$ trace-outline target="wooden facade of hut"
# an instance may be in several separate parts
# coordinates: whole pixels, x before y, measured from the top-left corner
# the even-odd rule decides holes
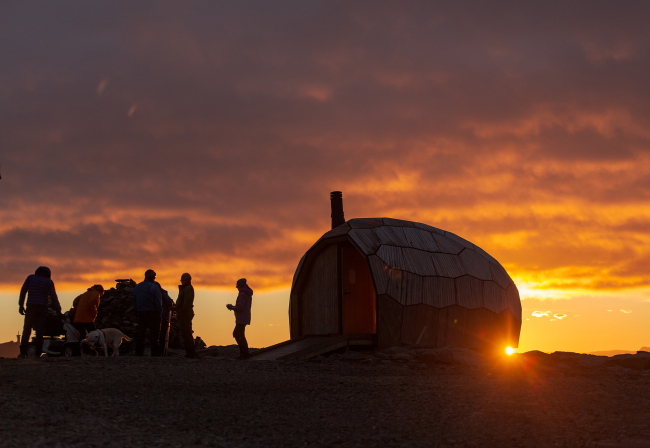
[[[388,218],[372,218],[344,220],[341,192],[332,192],[332,229],[323,235],[303,256],[294,275],[290,298],[290,331],[292,339],[316,335],[374,334],[379,348],[405,344],[426,344],[440,347],[451,345],[483,350],[518,346],[522,317],[522,309],[517,288],[501,264],[479,247],[453,233],[420,223]]]

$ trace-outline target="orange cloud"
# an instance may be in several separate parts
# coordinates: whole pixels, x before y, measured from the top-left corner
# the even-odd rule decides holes
[[[69,28],[79,39],[71,43],[45,34],[46,26],[7,49],[0,75],[0,99],[3,178],[0,182],[0,288],[15,288],[42,262],[51,266],[59,283],[73,285],[138,275],[151,266],[169,283],[188,269],[207,287],[229,286],[240,275],[251,277],[263,288],[286,287],[301,256],[329,226],[328,191],[343,189],[346,217],[392,216],[431,224],[466,237],[502,262],[519,285],[524,299],[569,297],[587,291],[622,291],[650,287],[647,265],[650,260],[650,138],[645,76],[649,62],[645,49],[647,5],[639,4],[625,9],[604,5],[589,17],[566,21],[558,6],[491,8],[490,20],[456,5],[377,5],[371,11],[351,5],[302,6],[270,14],[233,5],[202,5],[184,15],[163,10],[156,16],[132,16],[118,6],[94,6]],[[30,19],[29,7],[18,7],[7,13],[14,25]],[[48,6],[45,25],[58,26],[62,12]],[[522,35],[510,17],[525,18],[533,28]],[[434,27],[421,17],[440,18]],[[23,31],[8,25],[7,35]],[[446,23],[472,25],[449,28]]]

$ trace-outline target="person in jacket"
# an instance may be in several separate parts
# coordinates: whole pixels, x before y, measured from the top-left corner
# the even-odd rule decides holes
[[[163,289],[159,282],[156,282],[161,291],[162,297],[162,308],[161,323],[160,334],[158,342],[159,347],[162,355],[166,355],[166,353],[168,342],[168,335],[170,326],[171,314],[174,306],[174,302],[169,295],[167,290]]]
[[[97,310],[100,303],[100,298],[104,293],[104,289],[102,285],[94,285],[85,292],[74,299],[73,304],[73,313],[69,313],[74,315],[73,326],[80,332],[80,339],[84,339],[88,332],[94,331],[96,329],[95,322],[97,315]]]
[[[239,291],[235,306],[228,304],[227,308],[235,313],[236,320],[236,324],[233,335],[239,347],[240,355],[237,359],[249,359],[249,350],[247,341],[245,337],[245,329],[246,325],[250,325],[251,319],[251,312],[253,291],[247,284],[247,280],[243,278],[237,281],[236,287]]]
[[[36,270],[34,274],[28,276],[23,285],[20,292],[19,303],[19,313],[25,316],[23,332],[21,340],[20,351],[19,357],[23,358],[27,356],[27,351],[32,330],[35,330],[36,336],[35,343],[36,349],[35,353],[36,357],[40,357],[42,353],[43,337],[47,316],[48,306],[55,310],[60,316],[61,308],[55,289],[55,285],[51,279],[51,271],[48,267],[42,266]],[[26,309],[25,308],[25,297],[27,294],[27,298]]]
[[[145,277],[144,281],[136,285],[132,295],[132,300],[134,304],[138,322],[136,333],[136,356],[144,356],[144,342],[147,329],[150,331],[151,353],[152,356],[160,356],[161,354],[158,343],[161,324],[162,306],[162,293],[155,281],[156,273],[150,269],[145,272]]]
[[[194,340],[192,334],[192,320],[194,316],[193,306],[194,298],[194,290],[191,281],[191,276],[188,272],[181,275],[181,285],[179,285],[179,292],[176,304],[176,314],[181,330],[181,335],[185,346],[187,358],[198,358],[195,347]]]

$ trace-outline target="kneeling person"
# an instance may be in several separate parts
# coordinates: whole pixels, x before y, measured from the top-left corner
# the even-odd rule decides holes
[[[80,332],[80,339],[84,339],[88,333],[96,330],[95,321],[97,314],[97,310],[100,303],[100,299],[104,292],[102,285],[95,285],[91,287],[84,293],[75,298],[73,302],[74,317],[73,326]]]

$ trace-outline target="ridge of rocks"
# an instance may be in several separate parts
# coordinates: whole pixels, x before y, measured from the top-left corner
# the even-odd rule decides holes
[[[136,285],[135,281],[131,279],[118,279],[115,287],[106,290],[104,294],[101,298],[97,317],[95,321],[98,329],[110,328],[114,328],[118,329],[131,338],[135,338],[137,323],[137,317],[131,296]],[[169,348],[178,349],[184,348],[183,342],[180,331],[180,326],[177,321],[174,312],[171,317],[170,325]],[[122,346],[129,344],[125,341]]]

